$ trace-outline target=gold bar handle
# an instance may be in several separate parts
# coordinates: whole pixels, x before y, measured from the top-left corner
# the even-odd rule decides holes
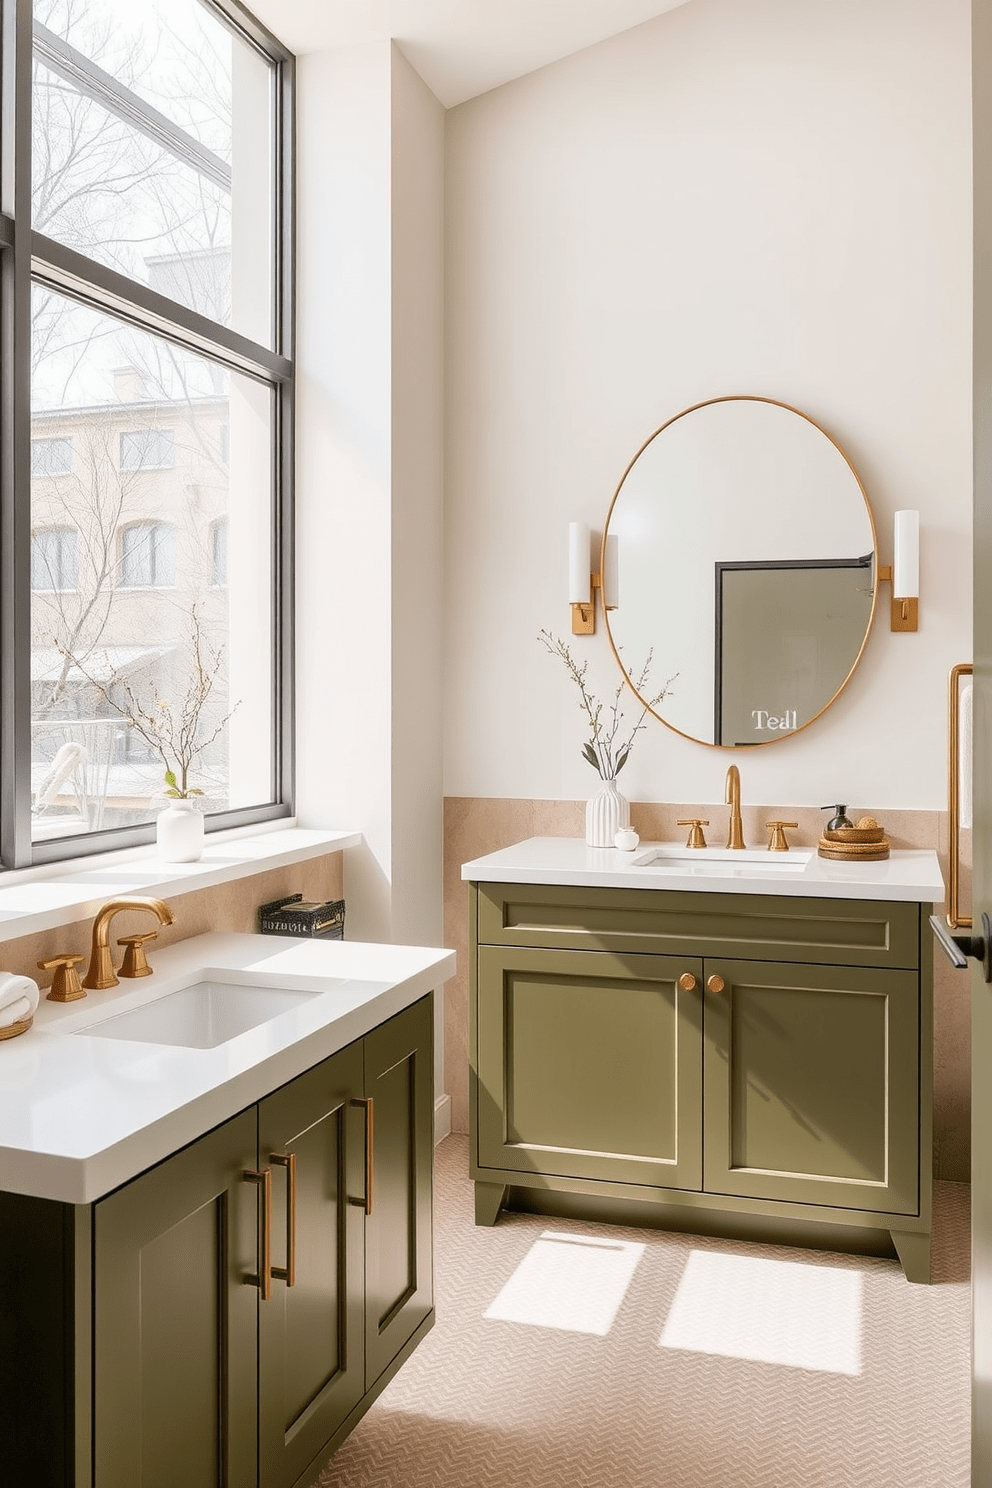
[[[263,1301],[270,1300],[272,1287],[271,1248],[271,1205],[272,1183],[271,1169],[267,1168],[262,1170],[245,1170],[242,1175],[243,1179],[262,1188],[262,1223],[259,1273],[244,1276],[245,1284],[256,1286],[259,1290]]]
[[[271,1163],[285,1168],[287,1172],[286,1233],[286,1267],[271,1266],[271,1276],[286,1282],[287,1288],[295,1285],[296,1251],[296,1154],[292,1152],[270,1154]]]
[[[355,1098],[351,1104],[365,1107],[365,1131],[366,1135],[365,1154],[365,1193],[363,1199],[349,1199],[349,1202],[363,1206],[366,1216],[371,1216],[373,1208],[374,1171],[374,1111],[373,1098]]]
[[[960,906],[960,700],[961,693],[960,678],[973,675],[973,664],[958,664],[952,668],[949,677],[949,758],[948,762],[949,798],[948,802],[949,832],[949,885],[947,923],[951,929],[972,927],[972,916],[961,915]]]

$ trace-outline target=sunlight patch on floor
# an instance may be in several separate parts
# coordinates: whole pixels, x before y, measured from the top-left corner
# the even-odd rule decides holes
[[[691,1251],[658,1344],[662,1347],[848,1375],[861,1374],[862,1274],[856,1270],[737,1255]]]
[[[545,1231],[533,1245],[483,1316],[488,1319],[601,1336],[608,1335],[645,1248],[644,1244]]]

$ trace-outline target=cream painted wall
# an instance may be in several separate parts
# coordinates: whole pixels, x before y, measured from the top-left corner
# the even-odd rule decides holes
[[[393,322],[392,431],[392,708],[393,894],[392,937],[396,942],[442,944],[442,613],[443,495],[444,109],[396,47],[392,50],[392,288]]]
[[[949,666],[970,656],[971,429],[970,425],[971,187],[969,3],[961,0],[696,0],[688,6],[449,111],[447,118],[447,283],[445,792],[449,796],[582,798],[596,781],[578,755],[584,727],[575,690],[534,639],[541,626],[566,634],[566,522],[583,517],[598,527],[628,459],[655,427],[688,403],[729,392],[757,392],[803,407],[846,447],[868,490],[889,562],[893,510],[918,506],[923,517],[921,631],[899,636],[877,623],[858,673],[833,709],[806,733],[742,760],[745,797],[788,805],[850,799],[883,807],[939,808],[945,802],[945,685]],[[693,745],[655,724],[639,740],[623,780],[632,799],[718,802],[730,754]],[[601,623],[596,638],[573,641],[600,691],[612,689],[614,673]]]
[[[298,818],[305,823],[347,822],[362,829],[366,844],[348,854],[344,876],[353,938],[431,940],[440,936],[440,748],[442,301],[443,110],[402,56],[389,42],[303,57],[299,65],[299,237],[298,598]]]
[[[302,824],[345,823],[363,832],[363,845],[345,854],[344,883],[350,939],[441,945],[442,935],[441,634],[443,339],[443,109],[400,53],[388,42],[305,56],[299,63],[299,313],[297,458],[298,818]],[[439,990],[436,1030],[436,1090],[443,1091],[443,1040]]]
[[[372,45],[303,57],[298,62],[298,302],[297,535],[297,815],[302,824],[346,823],[364,832],[365,844],[348,852],[345,879],[350,937],[388,941],[391,921],[392,831],[391,385],[391,57],[388,45]]]

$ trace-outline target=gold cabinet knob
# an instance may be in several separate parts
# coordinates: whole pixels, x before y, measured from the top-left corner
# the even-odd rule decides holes
[[[707,980],[706,984],[709,991],[713,993],[718,994],[723,992],[726,984],[723,978],[718,974],[713,973]]]
[[[785,829],[798,829],[798,822],[778,821],[770,821],[765,824],[770,831],[769,851],[789,851],[789,844],[785,836]]]
[[[85,997],[86,993],[82,988],[76,966],[83,958],[80,953],[65,953],[37,963],[40,970],[55,969],[51,989],[47,995],[47,1000],[65,1003]]]
[[[680,826],[687,826],[691,828],[686,844],[690,848],[705,848],[707,844],[702,829],[705,826],[709,825],[709,819],[678,819],[676,824]]]
[[[689,992],[695,989],[697,985],[697,980],[694,974],[686,972],[678,977],[677,985],[681,991]]]

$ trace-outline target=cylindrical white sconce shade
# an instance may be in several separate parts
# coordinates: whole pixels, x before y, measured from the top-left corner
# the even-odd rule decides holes
[[[901,510],[894,513],[894,553],[892,583],[893,599],[919,598],[919,512],[914,510]]]
[[[608,534],[605,539],[602,582],[604,607],[613,611],[619,607],[618,539],[617,534]]]
[[[573,522],[569,524],[569,589],[568,598],[570,604],[589,604],[591,595],[591,565],[590,532],[589,523]]]

